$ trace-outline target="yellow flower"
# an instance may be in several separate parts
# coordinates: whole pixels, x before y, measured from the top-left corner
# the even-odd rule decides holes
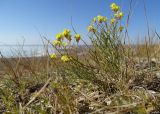
[[[113,9],[116,5],[117,4],[113,3],[110,5],[111,9]]]
[[[97,17],[99,23],[106,22],[107,20],[107,18],[103,16],[99,15]]]
[[[120,9],[119,5],[118,7],[117,5],[114,9],[115,12],[119,11]]]
[[[93,20],[94,24],[97,20],[97,17],[94,17]]]
[[[62,42],[57,40],[55,40],[54,42],[53,40],[53,45],[56,46],[61,46]]]
[[[94,32],[95,34],[96,30],[91,24],[89,27],[88,25],[88,31],[90,32]]]
[[[67,41],[66,43],[65,41],[62,45],[65,47],[68,45]]]
[[[121,20],[124,14],[122,13],[124,12],[119,12],[113,15],[118,19]]]
[[[98,22],[101,23],[102,23],[103,19],[103,16],[99,16],[101,15],[97,16]]]
[[[89,27],[88,25],[88,31],[92,31],[92,30],[94,27],[90,25]]]
[[[75,38],[78,43],[81,38],[81,35],[79,34],[75,34]]]
[[[107,18],[105,16],[103,19],[104,22],[107,22]]]
[[[61,59],[63,62],[67,62],[71,60],[71,58],[66,55],[63,55],[61,58]]]
[[[119,14],[119,18],[120,20],[123,16],[124,15],[123,12],[120,12]]]
[[[120,10],[120,7],[114,3],[113,2],[110,6],[113,11],[116,12]]]
[[[54,53],[50,55],[51,60],[52,59],[56,59],[57,57],[55,53]]]
[[[110,21],[110,24],[113,25],[115,23],[116,19],[114,18],[113,17]]]
[[[123,26],[120,26],[119,29],[120,32],[122,32],[124,28]]]
[[[66,37],[67,40],[71,41],[71,37],[70,30],[68,29],[64,29],[63,33],[64,37]]]
[[[59,41],[61,41],[63,39],[63,35],[64,34],[60,33],[56,35],[56,39]]]
[[[99,15],[97,17],[99,23],[106,22],[107,20],[107,18],[103,16]]]
[[[63,34],[66,38],[68,35],[70,35],[70,30],[68,29],[64,29]]]

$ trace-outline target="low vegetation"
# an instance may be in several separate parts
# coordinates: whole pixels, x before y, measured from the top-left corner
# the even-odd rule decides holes
[[[50,54],[47,48],[46,51],[47,55],[40,57],[26,57],[6,58],[1,54],[1,67],[0,94],[0,113],[9,114],[89,114],[160,114],[160,81],[159,45],[153,41],[158,42],[159,35],[156,31],[152,38],[146,38],[144,43],[134,45],[127,43],[127,29],[128,25],[122,25],[121,21],[124,15],[120,8],[117,4],[113,3],[110,6],[113,14],[111,18],[99,15],[92,20],[88,28],[88,37],[92,44],[87,44],[80,34],[79,34],[73,29],[73,35],[69,29],[64,29],[63,32],[56,35],[56,40],[50,41],[45,38],[47,45],[51,45],[57,52]],[[83,42],[83,46],[78,43]]]

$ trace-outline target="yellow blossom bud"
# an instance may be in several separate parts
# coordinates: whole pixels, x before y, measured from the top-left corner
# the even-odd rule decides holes
[[[120,12],[119,15],[119,19],[122,19],[123,15],[124,15],[123,12]]]
[[[91,24],[89,27],[88,25],[88,31],[90,32],[94,32],[95,34],[96,30]]]
[[[98,17],[94,17],[93,20],[94,24],[96,22],[97,18]]]
[[[65,37],[69,36],[70,34],[70,30],[68,29],[64,29],[63,34]]]
[[[103,19],[103,16],[99,16],[101,15],[97,16],[98,22],[101,23],[102,23]]]
[[[104,18],[103,16],[99,15],[97,17],[99,23],[102,23]]]
[[[63,35],[67,40],[71,41],[72,40],[71,37],[70,30],[68,29],[64,29],[63,34]]]
[[[107,18],[105,16],[103,19],[104,22],[107,22]]]
[[[118,12],[115,14],[114,15],[117,19],[121,20],[124,14],[122,13],[124,12]]]
[[[75,38],[78,43],[81,38],[80,34],[75,34]]]
[[[52,59],[56,59],[57,57],[55,53],[54,53],[50,55],[51,60]]]
[[[110,6],[112,11],[116,12],[120,10],[120,7],[114,3],[113,2]]]
[[[53,40],[53,45],[56,46],[61,46],[62,42],[57,40],[55,40],[54,42]]]
[[[63,40],[63,35],[64,34],[60,33],[56,35],[56,39],[59,41]]]
[[[118,7],[117,5],[114,9],[115,12],[119,11],[120,9],[119,5]]]
[[[120,26],[119,29],[120,32],[122,32],[124,28],[123,26]]]
[[[113,25],[115,23],[116,19],[114,18],[113,17],[110,21],[110,24]]]
[[[110,5],[111,9],[115,7],[116,5],[117,4],[113,3]]]
[[[103,16],[99,15],[97,17],[99,23],[106,22],[107,22],[107,18]]]
[[[61,58],[61,59],[63,62],[67,62],[71,60],[71,58],[66,55],[63,55]]]
[[[92,31],[92,30],[94,27],[90,25],[89,27],[88,25],[88,31]]]

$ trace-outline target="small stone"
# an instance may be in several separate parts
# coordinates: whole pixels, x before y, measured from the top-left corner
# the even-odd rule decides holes
[[[152,90],[148,90],[147,89],[148,93],[152,94],[156,94],[156,92]]]
[[[160,72],[157,72],[156,75],[157,78],[160,78]]]
[[[156,63],[156,59],[154,58],[153,58],[150,60]]]
[[[156,60],[155,59],[151,59],[151,64],[150,62],[151,67],[156,67]]]
[[[86,99],[82,97],[81,96],[78,100],[79,103],[83,103],[85,100]]]
[[[112,101],[110,99],[106,98],[104,101],[104,103],[108,104],[106,105],[111,105]]]

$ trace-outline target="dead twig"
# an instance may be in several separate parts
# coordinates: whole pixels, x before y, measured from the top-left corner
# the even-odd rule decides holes
[[[37,93],[27,104],[23,107],[23,109],[29,105],[42,93],[48,85],[52,79],[52,77],[50,77],[45,84]]]

